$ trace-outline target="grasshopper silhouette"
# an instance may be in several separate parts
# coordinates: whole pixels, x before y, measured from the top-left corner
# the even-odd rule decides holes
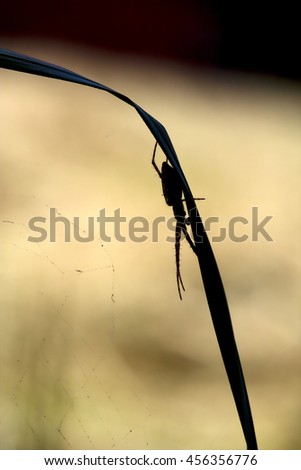
[[[175,219],[176,219],[175,240],[176,268],[176,274],[177,286],[180,299],[182,300],[181,287],[184,292],[185,289],[180,271],[180,250],[181,234],[183,233],[193,251],[196,252],[195,244],[193,242],[187,230],[186,224],[188,224],[182,198],[183,188],[182,181],[174,168],[165,161],[162,163],[161,172],[159,169],[155,161],[155,156],[158,142],[156,142],[153,153],[152,159],[152,163],[161,180],[162,184],[163,194],[167,205],[172,207]],[[205,198],[197,198],[201,200]]]

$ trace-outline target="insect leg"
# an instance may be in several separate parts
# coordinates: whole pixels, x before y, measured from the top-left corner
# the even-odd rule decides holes
[[[184,234],[186,239],[188,242],[193,251],[196,253],[196,249],[195,245],[192,240],[187,230],[186,225],[185,223],[181,223],[180,227]]]
[[[180,299],[182,300],[181,290],[181,286],[184,292],[185,288],[181,277],[180,268],[180,251],[181,231],[181,223],[177,220],[175,235],[175,242],[176,262],[176,275],[178,291]]]
[[[154,147],[154,149],[152,157],[152,162],[151,162],[154,167],[160,178],[162,177],[161,173],[158,167],[155,162],[155,156],[158,143],[157,140]]]

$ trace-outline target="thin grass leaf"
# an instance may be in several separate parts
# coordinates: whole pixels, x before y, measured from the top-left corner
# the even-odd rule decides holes
[[[183,183],[183,190],[190,219],[191,227],[196,248],[196,252],[203,281],[208,304],[222,357],[233,395],[247,445],[248,450],[257,450],[256,438],[250,405],[242,368],[236,344],[228,305],[221,277],[210,243],[190,189],[167,131],[161,123],[126,96],[106,86],[64,68],[14,52],[0,49],[0,67],[21,72],[67,81],[95,88],[109,93],[133,107],[138,113],[160,146],[168,160],[177,172]]]

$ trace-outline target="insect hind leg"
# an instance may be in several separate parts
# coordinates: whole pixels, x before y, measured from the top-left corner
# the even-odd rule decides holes
[[[181,275],[180,270],[180,248],[181,234],[181,230],[182,230],[180,222],[178,220],[176,227],[175,238],[175,242],[176,262],[176,274],[177,286],[180,299],[182,300],[181,289],[181,287],[184,292],[186,290],[185,289]]]
[[[181,230],[182,230],[187,241],[194,252],[195,253],[196,253],[196,249],[195,245],[192,240],[187,230],[185,222],[184,224],[181,224]]]

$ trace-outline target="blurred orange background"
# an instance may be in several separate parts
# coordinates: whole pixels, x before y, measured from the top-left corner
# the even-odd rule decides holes
[[[159,242],[102,242],[98,237],[91,243],[64,242],[61,230],[57,242],[29,243],[28,221],[34,216],[48,217],[51,206],[67,218],[79,217],[82,234],[87,233],[87,216],[96,217],[103,207],[110,216],[118,207],[127,219],[140,215],[150,221],[159,216],[170,217],[171,213],[162,196],[161,182],[150,164],[154,141],[135,111],[106,93],[57,81],[1,70],[1,261],[0,332],[1,376],[0,399],[0,447],[6,449],[239,449],[246,446],[216,342],[195,257],[184,240],[181,245],[181,268],[186,290],[181,303],[176,290],[174,245],[165,241],[167,229],[160,225]],[[296,81],[205,67],[196,62],[154,57],[54,41],[7,36],[2,38],[2,46],[66,67],[125,93],[166,126],[195,197],[207,197],[198,203],[202,217],[218,216],[222,227],[234,216],[250,217],[252,207],[259,207],[259,217],[274,216],[266,227],[274,242],[264,240],[236,243],[228,239],[212,245],[222,273],[250,397],[259,446],[263,449],[300,449],[300,158],[300,92]],[[164,158],[158,151],[158,163]]]

